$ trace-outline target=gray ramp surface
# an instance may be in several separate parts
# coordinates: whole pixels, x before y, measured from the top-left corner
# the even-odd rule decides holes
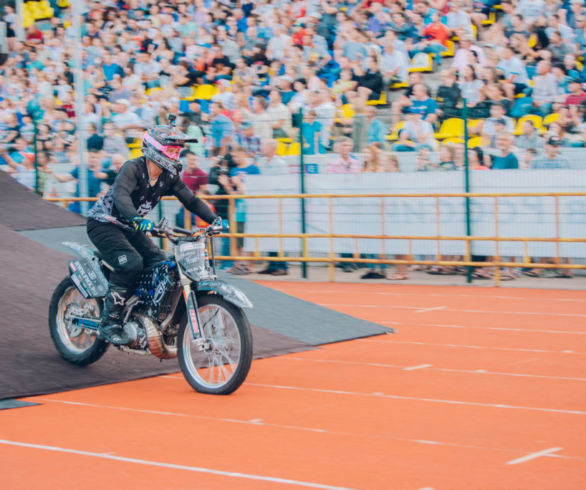
[[[12,177],[4,171],[0,171],[0,224],[13,230],[26,230],[42,228],[52,228],[68,226],[83,225],[87,221],[84,217],[68,211],[56,204],[44,200],[33,192],[20,184]]]
[[[222,279],[240,288],[254,304],[254,308],[246,311],[251,323],[312,345],[318,345],[383,334],[391,333],[392,329],[347,315],[294,297],[250,281],[227,274],[221,274]]]
[[[69,248],[63,245],[62,242],[76,242],[94,247],[88,237],[85,224],[81,226],[65,227],[45,229],[20,231],[20,234],[54,250],[61,252],[67,255],[74,255],[74,252]]]

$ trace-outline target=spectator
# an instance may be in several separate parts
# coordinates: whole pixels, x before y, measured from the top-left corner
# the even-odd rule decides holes
[[[247,176],[260,174],[260,170],[255,164],[251,162],[248,155],[242,147],[235,147],[232,152],[233,159],[236,166],[230,170],[230,180],[236,191],[240,194],[244,194],[245,190],[245,181]],[[242,199],[237,199],[235,203],[235,219],[237,228],[236,233],[245,233],[246,211],[246,201]],[[249,274],[253,272],[248,263],[243,261],[239,264],[237,263],[228,272],[239,275]],[[240,237],[236,239],[237,255],[241,257],[244,253],[244,239]]]
[[[566,97],[565,101],[565,105],[571,106],[572,105],[582,105],[586,100],[586,92],[583,90],[581,81],[578,79],[572,79],[569,84],[570,94]]]
[[[87,157],[87,197],[96,197],[100,194],[102,181],[108,179],[108,175],[102,170],[102,164],[99,153],[95,152],[88,152]],[[75,197],[81,197],[81,186],[79,180],[79,167],[75,167],[69,174],[56,174],[50,169],[46,172],[59,182],[63,183],[72,181],[76,183]],[[76,213],[81,214],[81,204],[77,201],[68,206],[69,210]]]
[[[539,110],[541,114],[545,116],[551,112],[552,106],[558,94],[556,79],[551,70],[551,64],[548,60],[543,60],[538,63],[536,68],[537,74],[533,79],[533,90],[532,94],[533,102],[533,106]]]
[[[367,119],[366,144],[371,145],[376,143],[382,148],[386,142],[387,129],[384,123],[377,118],[377,112],[376,107],[370,106],[366,108]]]
[[[321,133],[322,125],[317,119],[317,115],[315,109],[309,109],[304,115],[304,119],[302,125],[302,132],[304,141],[303,154],[313,155],[318,153],[322,154],[326,153],[326,150],[321,142]]]
[[[536,169],[570,169],[569,163],[566,159],[560,156],[560,150],[561,142],[559,138],[552,136],[546,140],[543,156],[535,159],[532,163],[531,168]]]
[[[512,150],[513,142],[513,138],[511,134],[502,132],[496,135],[496,145],[499,153],[492,156],[491,170],[514,169],[519,168],[518,160]]]
[[[535,127],[533,121],[529,120],[525,120],[522,125],[522,134],[516,138],[515,145],[518,148],[522,150],[529,148],[540,149],[543,147],[543,142],[541,137]]]
[[[272,138],[288,138],[291,130],[291,111],[282,103],[280,91],[277,89],[270,90],[269,99],[269,105],[266,111],[267,116],[270,122],[272,129]]]
[[[95,124],[91,123],[87,127],[88,136],[86,146],[87,150],[97,152],[103,150],[104,140],[97,132],[97,128]]]
[[[236,108],[236,104],[235,95],[230,90],[230,81],[223,79],[219,79],[217,85],[219,92],[215,94],[212,98],[212,102],[220,102],[224,108],[228,111],[232,111]]]
[[[528,86],[529,82],[525,65],[519,58],[515,56],[515,52],[512,47],[509,46],[501,49],[501,59],[496,68],[501,71],[505,79],[503,85],[505,92],[510,99],[514,98],[514,95],[525,92]]]
[[[407,82],[409,61],[405,53],[397,49],[393,43],[389,41],[384,43],[384,49],[381,56],[381,70],[385,86],[388,87],[396,83],[403,83]]]
[[[421,107],[411,107],[405,124],[399,135],[399,141],[393,147],[395,151],[417,151],[424,147],[431,150],[435,149],[436,145],[433,128],[431,124],[423,118],[425,113],[425,109]]]
[[[243,147],[246,152],[251,155],[258,155],[261,151],[261,138],[254,134],[254,126],[248,121],[243,121],[237,134],[236,140],[239,146]]]
[[[141,138],[145,128],[143,123],[137,115],[137,114],[129,110],[130,102],[125,99],[118,99],[115,106],[116,114],[111,118],[116,127],[123,132],[126,138],[127,142],[131,142],[137,138]]]
[[[129,151],[124,138],[121,133],[117,128],[114,123],[108,122],[104,124],[103,150],[110,158],[114,155],[119,154],[128,159]]]
[[[224,109],[223,105],[219,102],[213,102],[211,106],[210,137],[211,135],[212,153],[215,155],[225,152],[228,143],[228,139],[232,138],[234,131],[234,125],[230,119],[223,113]]]
[[[338,153],[338,157],[328,162],[326,173],[359,173],[361,170],[361,165],[359,161],[350,154],[353,148],[353,144],[352,139],[343,136],[336,141],[335,146]]]
[[[200,189],[205,191],[208,181],[208,174],[198,167],[197,161],[197,157],[192,151],[184,151],[182,156],[185,163],[185,168],[181,177],[183,181],[190,190],[193,193],[197,195],[200,191]]]
[[[436,99],[439,105],[438,114],[441,119],[445,119],[455,117],[459,118],[461,115],[461,110],[457,107],[460,100],[461,92],[459,87],[456,83],[455,75],[449,70],[442,70],[440,76],[441,84],[438,88]]]

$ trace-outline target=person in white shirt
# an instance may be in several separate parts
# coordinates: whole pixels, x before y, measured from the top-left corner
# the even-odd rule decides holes
[[[129,110],[130,102],[125,99],[121,99],[116,102],[116,115],[112,116],[112,121],[116,126],[119,129],[124,132],[126,138],[140,138],[145,129],[144,123],[140,119],[137,114]]]
[[[395,45],[390,42],[386,42],[384,45],[384,50],[380,59],[380,69],[384,78],[384,81],[387,86],[390,84],[397,82],[407,82],[409,61],[405,54],[395,48]]]
[[[224,107],[228,110],[234,110],[237,106],[235,96],[230,90],[231,85],[229,81],[225,79],[220,79],[217,84],[219,92],[215,94],[212,98],[212,102],[221,102]]]
[[[507,96],[509,99],[513,99],[515,95],[523,92],[529,84],[529,81],[525,65],[515,54],[514,50],[510,47],[504,47],[501,51],[501,60],[497,66],[497,70],[500,70],[503,74],[505,78],[503,82],[503,86]]]
[[[288,174],[289,172],[288,166],[284,160],[276,154],[277,147],[278,145],[276,139],[267,139],[262,141],[261,148],[262,155],[257,162],[262,175],[279,175]]]
[[[277,89],[272,89],[269,94],[269,105],[266,111],[269,120],[273,131],[272,137],[282,138],[288,137],[291,130],[291,111],[281,102],[281,92]]]

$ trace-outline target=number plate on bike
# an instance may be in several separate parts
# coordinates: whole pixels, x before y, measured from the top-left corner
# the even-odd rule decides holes
[[[182,269],[187,276],[194,280],[198,280],[205,279],[209,277],[206,254],[205,252],[206,248],[204,242],[190,242],[180,244],[179,248],[178,261]]]

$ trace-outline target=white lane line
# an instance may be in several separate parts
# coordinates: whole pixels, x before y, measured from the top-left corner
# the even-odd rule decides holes
[[[0,444],[31,448],[93,457],[98,458],[137,464],[167,468],[229,477],[271,482],[306,487],[337,490],[346,490],[346,488],[310,482],[299,481],[290,479],[226,471],[212,469],[208,468],[182,465],[112,455],[111,453],[98,453],[73,449],[14,441],[0,439]]]
[[[268,423],[258,419],[247,420],[208,416],[152,410],[123,407],[72,401],[44,398],[37,398],[44,403],[58,403],[68,405],[107,409],[140,413],[146,414],[170,416],[191,418],[239,424],[272,427],[281,429],[298,430],[320,433],[327,432],[324,429]],[[184,380],[184,377],[166,375],[161,377]]]
[[[482,369],[466,369],[444,368],[434,367],[430,364],[426,364],[421,366],[429,367],[434,371],[468,374],[479,374],[518,377],[544,379],[585,382],[586,378],[532,374],[501,372],[495,372]],[[390,364],[353,361],[348,361],[329,359],[304,358],[287,355],[281,357],[280,360],[287,360],[302,361],[320,363],[325,363],[353,365],[387,368],[392,368],[406,370],[412,370],[412,368],[399,366]]]
[[[125,407],[117,407],[97,404],[51,399],[37,398],[44,403],[59,403],[78,406],[87,407],[134,412],[138,413],[171,416],[196,418],[231,423],[257,425],[318,433],[341,436],[350,436],[354,437],[357,435],[371,439],[379,439],[399,441],[419,444],[436,445],[460,448],[495,451],[515,454],[519,452],[519,449],[504,448],[475,445],[441,441],[434,441],[396,437],[385,433],[368,433],[362,432],[358,433],[329,430],[308,427],[274,424],[265,422],[260,419],[243,420],[196,415],[140,409]],[[552,454],[550,457],[554,457],[568,459],[576,459],[576,457]],[[185,378],[178,376],[164,375],[160,377],[182,380]],[[380,396],[385,394],[380,393],[375,396]]]
[[[510,465],[519,464],[540,457],[549,455],[549,454],[557,452],[563,449],[562,447],[555,447],[528,454],[525,456],[509,461],[505,464]]]
[[[372,292],[368,294],[387,296],[406,297],[410,297],[414,296],[420,298],[423,294],[427,297],[454,298],[481,298],[485,300],[498,299],[515,301],[522,300],[542,299],[540,298],[523,297],[492,295],[488,296],[483,293],[487,290],[482,290],[483,294],[457,294],[429,293],[422,293],[421,291],[413,293],[403,292]],[[586,298],[547,298],[548,302],[558,301],[561,302],[569,302],[586,303]],[[334,294],[338,295],[341,293],[356,292],[359,290],[349,291],[345,288],[338,290],[329,290],[325,289],[318,292],[321,294]],[[363,285],[361,285],[360,292],[364,292]],[[282,292],[286,292],[290,291],[286,287]],[[302,293],[305,291],[298,291]]]
[[[545,316],[568,317],[573,317],[586,318],[586,314],[574,313],[561,313],[530,311],[515,311],[493,310],[454,309],[446,307],[444,311],[464,313],[498,314],[515,315]],[[379,305],[357,304],[322,303],[316,303],[322,306],[329,307],[377,308],[403,309],[420,310],[426,308],[420,307],[397,305]]]
[[[436,307],[424,308],[416,311],[413,313],[418,313],[416,314],[423,313],[433,311],[444,310],[448,308],[445,306],[438,306]]]
[[[585,411],[535,407],[531,407],[501,404],[456,400],[439,399],[398,395],[392,395],[379,392],[374,393],[356,392],[341,390],[336,390],[280,385],[274,385],[258,383],[247,383],[247,385],[272,389],[301,391],[340,395],[359,396],[411,401],[419,401],[433,403],[456,405],[472,406],[490,408],[496,408],[554,413],[577,415],[586,415]]]
[[[577,352],[570,350],[565,350],[559,351],[540,349],[512,348],[487,346],[482,346],[459,344],[441,344],[413,341],[406,341],[394,340],[390,341],[374,339],[376,340],[366,339],[355,339],[354,342],[373,343],[404,344],[433,346],[440,347],[461,348],[466,349],[489,350],[509,351],[516,352],[548,353],[552,353],[559,354],[559,353],[580,355],[586,355],[586,352]]]
[[[432,364],[422,364],[420,365],[408,367],[403,368],[404,371],[411,371],[423,369],[430,367],[432,367]]]
[[[435,327],[442,328],[465,329],[505,331],[517,332],[538,333],[562,334],[579,335],[586,335],[586,331],[565,331],[551,330],[529,329],[502,327],[493,327],[481,326],[465,325],[443,324],[407,323],[392,321],[384,321],[382,322],[378,322],[384,325],[403,326],[414,327]]]

